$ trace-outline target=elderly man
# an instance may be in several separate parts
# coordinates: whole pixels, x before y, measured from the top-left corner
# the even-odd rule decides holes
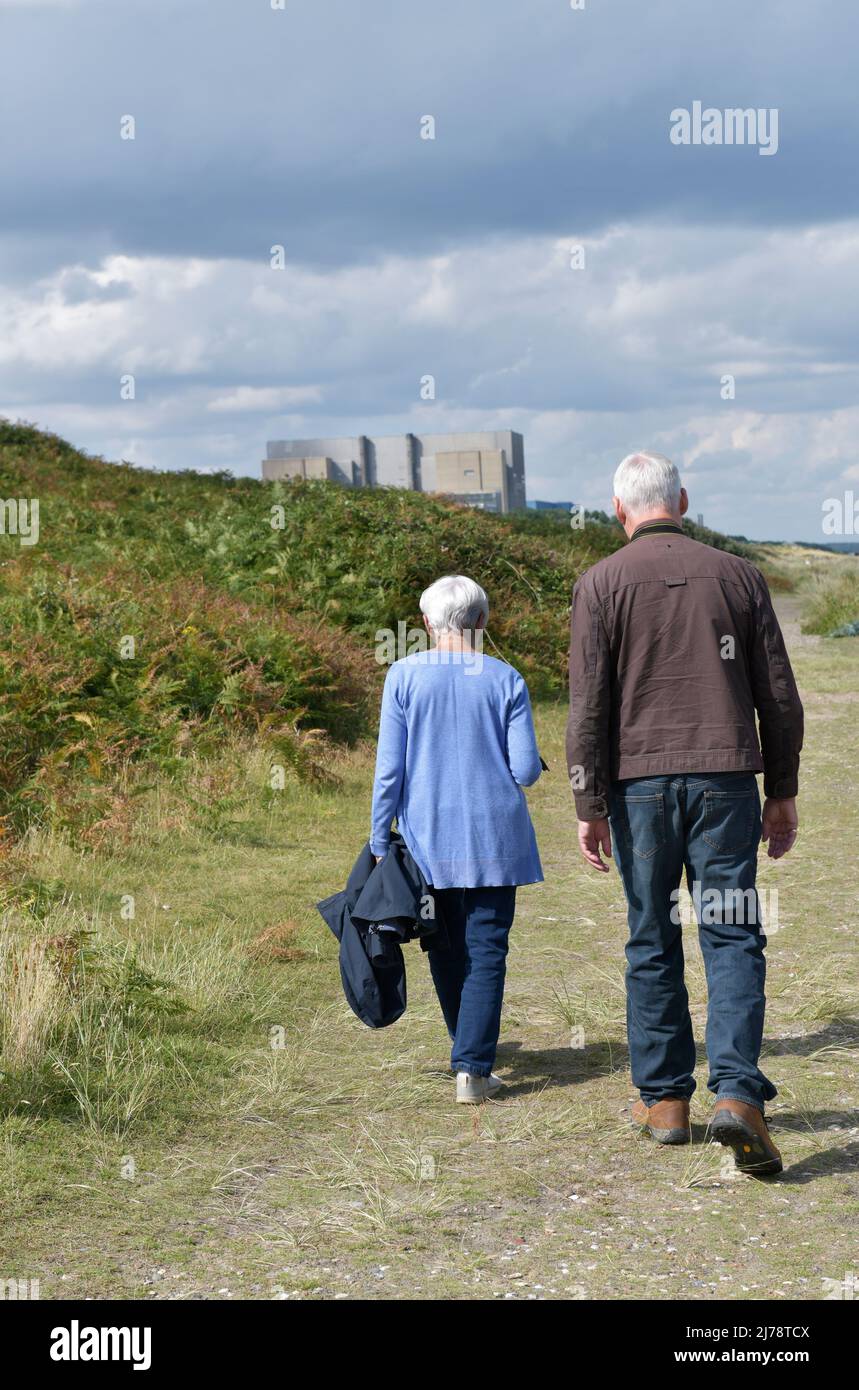
[[[632,1117],[661,1143],[688,1143],[695,1050],[685,985],[678,891],[683,870],[699,912],[699,932],[708,985],[708,1087],[717,1097],[709,1128],[712,1137],[733,1149],[739,1169],[759,1175],[779,1172],[783,1166],[764,1119],[765,1104],[777,1090],[759,1067],[765,1007],[765,940],[755,885],[757,850],[762,837],[775,860],[792,848],[797,832],[796,794],[804,715],[783,640],[763,577],[747,560],[696,542],[684,533],[681,521],[689,502],[675,466],[659,454],[639,453],[624,458],[614,478],[614,511],[631,542],[584,573],[573,592],[567,759],[577,809],[580,851],[594,870],[609,871],[599,852],[617,859],[628,904],[627,1023],[633,1082],[641,1094]],[[762,817],[755,773],[763,770],[765,799]]]

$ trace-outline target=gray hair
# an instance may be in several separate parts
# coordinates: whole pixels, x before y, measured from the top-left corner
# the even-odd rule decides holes
[[[420,608],[435,633],[474,631],[481,614],[485,622],[488,618],[489,610],[488,598],[484,590],[470,578],[460,575],[442,577],[427,588],[420,596]]]
[[[675,513],[679,505],[681,482],[677,467],[664,455],[648,452],[636,452],[625,457],[617,468],[614,478],[614,494],[628,513],[634,517],[663,508],[668,512]]]

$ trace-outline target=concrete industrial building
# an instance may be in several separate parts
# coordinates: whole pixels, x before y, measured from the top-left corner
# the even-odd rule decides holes
[[[411,434],[377,437],[366,436],[269,441],[262,469],[263,479],[322,478],[350,486],[396,486],[420,491],[445,493],[466,504],[501,513],[526,507],[524,464],[524,441],[522,435],[510,430],[440,434]]]

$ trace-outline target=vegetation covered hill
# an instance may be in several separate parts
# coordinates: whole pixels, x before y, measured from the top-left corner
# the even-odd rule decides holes
[[[0,730],[4,751],[0,772],[5,814],[15,829],[43,818],[80,830],[104,817],[114,789],[131,768],[156,767],[171,773],[235,736],[261,737],[273,760],[310,779],[325,774],[327,748],[372,734],[383,667],[375,658],[378,630],[420,627],[418,600],[423,588],[442,573],[468,572],[485,586],[491,597],[490,647],[522,670],[535,697],[559,695],[564,689],[570,591],[582,571],[623,542],[622,531],[602,514],[590,514],[583,530],[572,529],[565,514],[488,515],[425,495],[397,490],[349,490],[325,482],[274,484],[222,474],[158,473],[87,456],[59,438],[23,424],[0,421],[0,497],[39,499],[39,541],[25,546],[16,535],[0,535]],[[704,539],[739,547],[708,532]]]
[[[15,534],[0,536],[0,728],[4,751],[0,774],[5,813],[17,828],[45,816],[77,828],[103,815],[111,789],[132,764],[177,771],[192,753],[204,753],[238,733],[262,736],[273,759],[310,778],[324,770],[327,741],[353,742],[372,730],[383,669],[375,659],[377,630],[418,626],[420,590],[442,573],[469,572],[487,587],[494,605],[490,632],[497,649],[525,673],[536,696],[562,690],[570,588],[582,570],[620,543],[618,531],[597,524],[575,533],[566,524],[549,537],[521,523],[472,511],[424,495],[397,491],[350,491],[327,483],[271,484],[223,475],[150,472],[86,456],[61,439],[22,424],[0,423],[0,497],[40,500],[39,543],[25,546]]]

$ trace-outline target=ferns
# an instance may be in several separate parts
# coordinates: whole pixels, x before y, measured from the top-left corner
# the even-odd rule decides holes
[[[536,696],[559,694],[564,688],[570,591],[580,571],[617,545],[620,532],[597,522],[581,531],[534,529],[525,519],[490,516],[405,490],[353,490],[326,483],[264,484],[255,480],[188,473],[157,474],[85,457],[63,441],[27,426],[0,421],[0,495],[40,498],[41,543],[21,548],[14,536],[0,535],[0,740],[0,788],[13,829],[47,821],[77,834],[122,818],[116,791],[135,762],[176,775],[193,753],[211,751],[237,734],[262,737],[273,759],[299,779],[324,779],[330,742],[351,743],[373,731],[383,670],[374,659],[376,630],[418,623],[421,589],[444,572],[471,572],[490,592],[493,647],[521,669]]]

